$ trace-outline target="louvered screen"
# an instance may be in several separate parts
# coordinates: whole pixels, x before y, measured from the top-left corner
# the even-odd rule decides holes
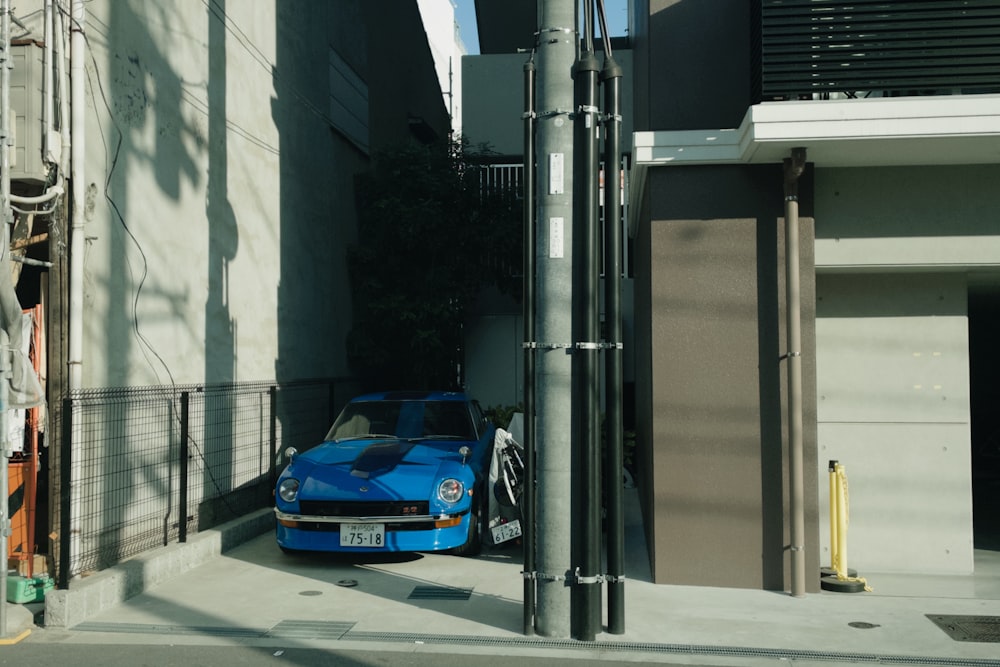
[[[754,0],[754,20],[758,28],[753,40],[753,59],[757,74],[755,90],[757,101],[822,97],[833,92],[850,97],[909,95],[967,94],[1000,92],[1000,0],[910,0],[906,1],[864,0]]]

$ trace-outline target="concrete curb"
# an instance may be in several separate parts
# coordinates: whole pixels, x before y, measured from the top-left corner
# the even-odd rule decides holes
[[[50,590],[45,597],[45,627],[69,628],[85,621],[92,616],[201,565],[224,552],[272,529],[274,525],[274,514],[272,508],[265,508],[189,537],[187,542],[173,544],[142,554],[92,576],[71,581],[67,590]]]

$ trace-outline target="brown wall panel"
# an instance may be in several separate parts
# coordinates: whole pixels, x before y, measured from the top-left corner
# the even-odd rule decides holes
[[[636,288],[637,302],[648,297],[648,338],[637,336],[637,354],[648,360],[648,374],[638,389],[649,392],[648,415],[639,414],[638,430],[648,468],[639,475],[646,503],[653,570],[657,583],[783,589],[787,578],[787,477],[783,405],[785,368],[780,359],[784,344],[783,203],[780,165],[757,166],[688,167],[651,170],[649,179],[649,221],[639,233],[649,249],[638,269],[643,289]],[[813,236],[811,218],[800,220],[803,312],[803,363],[806,489],[816,489]],[[807,566],[818,572],[818,505],[811,493],[807,505]],[[803,196],[803,215],[811,211],[810,198]],[[801,183],[811,193],[811,173]]]

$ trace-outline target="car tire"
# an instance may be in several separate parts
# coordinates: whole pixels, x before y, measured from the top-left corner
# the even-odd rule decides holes
[[[472,505],[469,527],[469,532],[465,543],[462,545],[453,549],[451,553],[454,555],[466,557],[480,555],[482,548],[482,520],[481,503],[477,501]]]

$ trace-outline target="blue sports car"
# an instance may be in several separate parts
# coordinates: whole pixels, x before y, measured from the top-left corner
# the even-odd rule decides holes
[[[276,483],[275,504],[277,544],[285,551],[383,552],[388,551],[450,551],[462,555],[473,555],[481,549],[481,529],[487,509],[485,490],[495,431],[477,403],[460,392],[385,392],[353,398],[344,408],[322,443],[300,454],[291,448],[286,452],[289,462]]]

